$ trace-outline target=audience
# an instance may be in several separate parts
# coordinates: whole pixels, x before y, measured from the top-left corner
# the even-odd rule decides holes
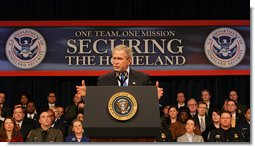
[[[165,105],[162,110],[161,123],[161,135],[154,139],[155,141],[180,142],[200,142],[207,141],[212,142],[216,141],[227,142],[250,142],[250,108],[244,109],[246,106],[238,102],[238,97],[236,89],[229,92],[229,99],[226,99],[222,108],[222,112],[217,109],[221,107],[212,103],[211,100],[211,93],[205,89],[201,91],[201,97],[202,101],[197,103],[196,98],[190,98],[185,106],[186,98],[184,92],[178,92],[176,97],[177,103],[176,105]],[[43,106],[44,110],[48,107],[47,111],[42,111],[40,118],[37,113],[37,109],[34,102],[28,99],[27,95],[22,94],[20,98],[20,103],[11,109],[5,104],[6,94],[0,91],[0,142],[21,142],[25,141],[34,142],[60,142],[64,141],[69,142],[88,142],[89,138],[84,133],[86,130],[83,125],[84,116],[83,112],[85,105],[82,98],[76,93],[73,98],[73,103],[65,108],[64,106],[57,106],[56,102],[57,100],[55,92],[49,92],[47,99],[47,104]],[[13,112],[13,118],[10,118],[10,112]],[[52,138],[53,134],[58,136]]]

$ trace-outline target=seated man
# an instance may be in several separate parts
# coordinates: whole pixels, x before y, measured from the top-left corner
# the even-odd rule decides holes
[[[27,137],[27,142],[63,142],[63,136],[60,130],[56,129],[51,127],[51,123],[52,121],[47,111],[43,111],[40,115],[39,119],[40,127],[31,131]]]
[[[243,142],[244,140],[243,136],[240,131],[235,128],[231,127],[231,121],[232,117],[231,113],[227,111],[223,111],[221,114],[220,123],[220,128],[212,129],[214,130],[210,131],[208,138],[208,142]]]

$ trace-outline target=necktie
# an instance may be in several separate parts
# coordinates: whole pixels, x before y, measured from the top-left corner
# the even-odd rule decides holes
[[[208,116],[209,109],[207,105],[206,110],[206,115]]]
[[[231,125],[234,129],[236,125],[235,118],[233,115],[232,118]]]
[[[121,76],[121,86],[127,86],[126,78],[124,73],[123,73],[119,76]]]
[[[200,121],[200,128],[201,132],[204,132],[205,130],[205,122],[203,118],[201,116]]]
[[[19,131],[21,127],[20,123],[17,123],[17,127]]]
[[[46,130],[42,131],[42,134],[43,142],[46,142],[47,140],[48,132],[49,131]]]

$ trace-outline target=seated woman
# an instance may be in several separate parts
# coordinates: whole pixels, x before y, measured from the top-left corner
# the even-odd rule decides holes
[[[175,135],[172,135],[176,138],[181,136],[185,134],[186,130],[186,128],[185,128],[187,120],[189,120],[191,117],[189,110],[189,108],[185,107],[181,107],[179,110],[178,114],[177,115],[177,124],[174,126],[173,126],[175,130],[173,133]],[[201,135],[201,132],[199,127],[198,124],[196,124],[194,132],[197,135]]]
[[[196,135],[194,132],[194,131],[196,128],[196,122],[192,119],[188,119],[185,126],[186,132],[185,134],[177,138],[177,142],[204,142],[204,140],[202,136],[200,135]]]
[[[72,127],[72,129],[74,133],[74,135],[70,135],[66,137],[65,141],[68,142],[89,142],[89,138],[87,137],[83,134],[84,130],[83,128],[82,121],[76,119],[74,120],[73,120],[71,125]]]
[[[7,117],[3,122],[1,127],[0,134],[0,142],[23,142],[23,139],[18,127],[14,119],[10,117]]]

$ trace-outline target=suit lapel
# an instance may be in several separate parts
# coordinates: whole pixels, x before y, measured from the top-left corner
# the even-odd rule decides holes
[[[115,75],[115,72],[112,72],[111,78],[113,82],[113,86],[119,86],[118,81]]]
[[[129,77],[129,81],[128,85],[130,86],[134,86],[138,83],[134,82],[138,80],[135,79],[137,78],[134,73],[134,71],[130,69]]]

